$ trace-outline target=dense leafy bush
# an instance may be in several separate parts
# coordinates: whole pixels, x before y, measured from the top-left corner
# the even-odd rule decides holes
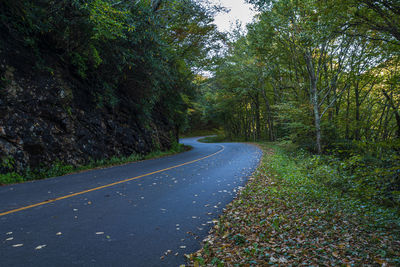
[[[292,154],[303,170],[305,175],[314,181],[327,187],[340,192],[343,194],[348,194],[360,199],[374,202],[378,204],[396,208],[400,207],[400,157],[398,153],[399,147],[398,143],[379,143],[352,142],[354,143],[337,144],[337,148],[324,155],[313,155],[303,150],[294,150]]]

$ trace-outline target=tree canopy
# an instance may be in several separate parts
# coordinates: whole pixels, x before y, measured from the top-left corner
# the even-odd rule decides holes
[[[107,106],[111,108],[117,108],[124,104],[135,108],[143,121],[151,115],[154,109],[159,109],[170,122],[178,127],[184,126],[189,99],[193,97],[194,89],[193,79],[199,66],[205,62],[210,51],[216,48],[213,41],[221,37],[213,22],[213,14],[220,11],[220,7],[205,3],[179,0],[169,1],[140,0],[132,1],[92,0],[88,1],[74,0],[53,1],[49,0],[29,1],[20,0],[12,1],[7,0],[0,3],[1,28],[4,35],[15,43],[19,43],[31,50],[36,57],[36,65],[38,69],[51,71],[52,67],[46,58],[48,54],[55,55],[78,79],[95,86],[90,86],[93,99],[99,107]]]
[[[397,203],[400,186],[398,161],[400,140],[400,78],[399,71],[400,55],[398,3],[394,1],[360,1],[344,0],[338,1],[248,0],[259,12],[256,19],[248,25],[246,31],[237,31],[235,36],[227,42],[225,52],[217,63],[212,77],[203,81],[203,90],[208,101],[203,110],[207,110],[206,116],[221,126],[228,139],[252,141],[263,140],[289,142],[318,155],[334,155],[329,160],[343,177],[353,177],[348,182],[362,194],[385,198],[388,202]],[[343,165],[334,165],[339,161]]]

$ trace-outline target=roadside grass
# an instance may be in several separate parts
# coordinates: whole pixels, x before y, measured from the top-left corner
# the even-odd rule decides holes
[[[264,153],[261,164],[244,189],[240,191],[235,200],[227,206],[223,214],[215,223],[201,250],[187,256],[189,265],[200,266],[264,266],[268,265],[279,266],[354,266],[366,265],[373,266],[400,266],[400,216],[397,210],[383,207],[351,197],[312,178],[300,160],[293,159],[284,145],[265,143],[259,143]],[[309,160],[305,156],[304,161]]]
[[[224,135],[216,135],[212,136],[209,136],[202,138],[197,141],[205,143],[210,143],[223,142],[228,141]]]
[[[152,159],[168,156],[183,152],[191,149],[191,147],[180,144],[174,144],[170,150],[166,151],[157,150],[145,155],[133,154],[127,157],[112,157],[107,159],[95,160],[91,161],[87,164],[80,166],[76,166],[65,164],[61,162],[56,162],[49,168],[44,168],[32,170],[28,169],[23,173],[12,172],[4,174],[0,174],[0,185],[12,184],[35,180],[43,179],[53,177],[85,171],[93,169],[122,165],[143,160]]]
[[[200,139],[198,140],[199,142],[208,143],[228,142],[247,142],[243,139],[237,138],[231,138],[227,136],[223,133],[219,133],[217,134],[212,136],[208,136]]]
[[[197,130],[181,134],[181,138],[197,137],[202,136],[219,135],[223,133],[223,130],[216,128],[212,129],[200,130]]]

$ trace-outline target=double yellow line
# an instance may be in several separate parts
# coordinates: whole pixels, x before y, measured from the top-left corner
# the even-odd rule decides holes
[[[220,153],[224,150],[224,146],[220,145],[222,149],[214,153],[204,157],[194,160],[181,164],[170,167],[145,174],[119,181],[105,185],[78,192],[48,200],[34,204],[15,209],[7,211],[0,213],[0,217],[6,215],[14,213],[32,208],[55,202],[61,200],[84,194],[95,191],[113,186],[131,181],[137,179],[148,176],[166,171],[197,162],[211,157],[216,155]]]

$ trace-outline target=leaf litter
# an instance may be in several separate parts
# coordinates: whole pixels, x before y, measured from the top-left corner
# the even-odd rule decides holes
[[[241,188],[233,202],[228,205],[219,219],[213,221],[214,225],[209,234],[203,241],[203,248],[192,254],[185,254],[189,266],[264,266],[268,265],[283,266],[350,266],[357,265],[380,266],[400,266],[400,246],[399,229],[389,226],[385,228],[371,226],[362,215],[341,210],[327,204],[322,200],[308,199],[303,193],[297,190],[289,190],[285,180],[274,174],[267,168],[261,167],[250,179],[245,188]]]

